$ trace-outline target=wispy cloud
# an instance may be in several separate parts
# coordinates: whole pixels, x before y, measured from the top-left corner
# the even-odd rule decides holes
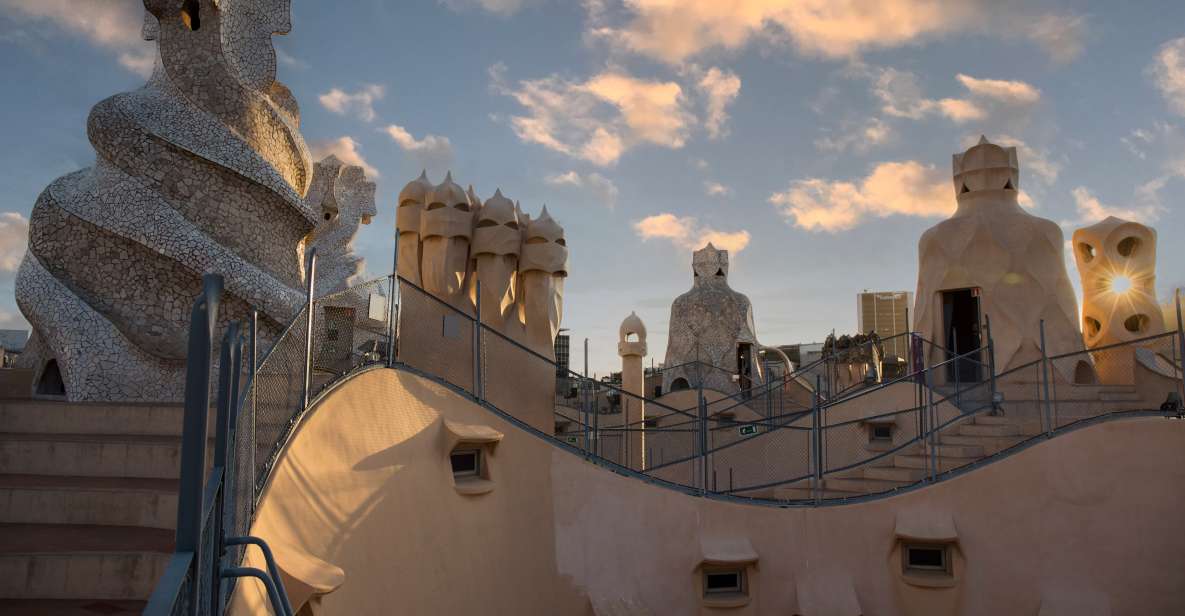
[[[382,99],[385,94],[385,88],[378,84],[366,84],[354,92],[347,92],[336,87],[318,96],[321,105],[330,112],[340,115],[346,115],[351,114],[367,122],[373,121],[376,117],[374,106],[375,102]]]
[[[1185,37],[1169,40],[1160,47],[1153,62],[1148,68],[1148,72],[1168,104],[1173,111],[1185,117]]]
[[[955,210],[955,199],[949,177],[931,165],[924,165],[916,161],[878,163],[869,175],[856,182],[809,178],[793,182],[786,191],[773,193],[768,199],[792,225],[811,231],[837,232],[851,229],[870,217],[882,218],[895,215],[922,217],[941,217],[950,215]]]
[[[546,183],[557,186],[570,186],[587,190],[601,203],[612,209],[616,206],[619,192],[617,186],[609,179],[598,173],[594,172],[583,175],[575,171],[569,171],[565,173],[552,175],[545,178]]]
[[[1092,224],[1103,220],[1110,216],[1142,223],[1150,223],[1155,221],[1159,218],[1160,208],[1157,204],[1147,204],[1136,206],[1123,207],[1104,204],[1084,186],[1080,186],[1073,189],[1072,193],[1078,218],[1075,222],[1079,224]],[[1067,226],[1074,223],[1066,223]]]
[[[314,142],[309,147],[314,158],[318,160],[332,154],[347,164],[361,167],[370,179],[374,179],[380,176],[379,171],[365,160],[359,151],[359,144],[351,136],[343,136],[337,139]]]
[[[436,172],[443,172],[453,162],[453,152],[450,140],[446,137],[428,134],[421,139],[417,139],[403,127],[395,124],[391,124],[382,129],[404,152],[414,157],[420,167]]]
[[[475,9],[483,10],[490,13],[502,16],[507,16],[515,14],[527,4],[527,0],[437,0],[442,4],[455,11],[461,11]]]
[[[706,115],[704,123],[705,128],[710,138],[717,139],[727,134],[726,122],[729,118],[727,108],[738,97],[741,86],[741,80],[736,74],[713,66],[701,75],[697,82],[697,87],[706,99]]]
[[[143,3],[136,0],[0,0],[0,9],[7,9],[10,15],[32,21],[49,23],[70,32],[81,36],[92,44],[115,53],[120,65],[133,72],[146,77],[151,74],[156,55],[155,44],[143,40],[141,34],[145,14]]]
[[[701,225],[695,217],[682,217],[669,213],[661,213],[644,218],[634,223],[635,232],[644,240],[661,239],[668,241],[680,249],[694,250],[701,248],[709,242],[719,249],[729,250],[733,254],[739,253],[747,246],[750,240],[749,231],[721,231],[706,225]]]
[[[557,75],[510,84],[504,78],[505,66],[498,64],[490,68],[491,84],[495,91],[514,98],[525,110],[525,114],[510,117],[510,123],[519,139],[602,166],[614,165],[625,151],[640,144],[650,144],[675,149],[683,147],[696,120],[689,108],[683,89],[676,82],[639,79],[617,69],[606,70],[584,81],[572,81]]]
[[[2,212],[0,216],[0,277],[10,277],[16,272],[27,249],[27,242],[29,221],[22,214],[14,212]]]
[[[838,134],[828,134],[818,138],[814,142],[815,147],[822,151],[833,152],[843,152],[849,150],[862,153],[868,151],[874,147],[888,142],[895,135],[892,127],[879,117],[869,117],[861,124],[854,126],[842,126]]]
[[[956,74],[956,79],[968,92],[968,98],[953,98],[931,99],[924,95],[916,74],[888,67],[873,71],[873,93],[882,103],[882,113],[892,116],[917,120],[932,114],[938,114],[960,124],[983,119],[988,116],[990,107],[995,106],[1014,108],[1031,106],[1040,101],[1041,93],[1037,88],[1023,81],[975,78],[964,74]]]
[[[726,197],[731,195],[732,191],[730,188],[721,183],[714,181],[705,181],[704,186],[705,194],[714,197]]]
[[[989,0],[881,0],[877,2],[838,2],[834,0],[688,0],[630,0],[614,10],[600,0],[586,3],[590,38],[608,41],[611,45],[675,65],[713,50],[738,50],[754,40],[775,45],[788,43],[802,54],[832,58],[852,58],[867,50],[896,48],[930,39],[962,33],[985,33],[1003,37],[1022,36],[1043,47],[1055,61],[1067,61],[1081,53],[1086,21],[1077,16],[1037,12],[1017,5],[1005,5]]]

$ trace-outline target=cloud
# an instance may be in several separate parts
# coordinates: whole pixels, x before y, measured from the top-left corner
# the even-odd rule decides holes
[[[615,207],[619,192],[617,186],[609,179],[595,172],[583,175],[575,171],[569,171],[562,174],[552,175],[545,178],[546,183],[558,186],[570,186],[587,190],[599,201],[611,209]]]
[[[359,152],[357,141],[348,136],[343,136],[337,139],[315,142],[310,145],[310,150],[315,160],[320,160],[329,155],[334,155],[346,164],[362,167],[370,180],[380,177],[379,171],[365,160]]]
[[[882,101],[882,112],[888,115],[917,120],[932,114],[939,114],[959,124],[984,119],[992,106],[1015,108],[1032,106],[1041,99],[1041,91],[1026,82],[1020,81],[975,78],[961,73],[956,75],[956,80],[968,91],[968,98],[953,98],[931,99],[924,96],[916,74],[888,67],[873,71],[873,94]]]
[[[36,22],[45,22],[81,36],[94,45],[114,52],[120,65],[133,72],[146,77],[151,75],[156,53],[155,44],[143,40],[141,34],[145,12],[142,2],[135,0],[0,0],[0,9],[9,9],[12,15]]]
[[[384,97],[385,91],[383,86],[376,84],[365,84],[356,92],[348,93],[338,88],[332,88],[329,92],[319,95],[318,99],[323,107],[333,113],[340,115],[354,114],[359,118],[367,122],[373,121],[377,115],[374,109],[374,103]]]
[[[924,165],[916,161],[879,163],[869,175],[858,182],[834,181],[818,178],[810,178],[793,182],[786,191],[772,194],[769,199],[794,226],[811,231],[839,232],[853,228],[869,217],[883,218],[894,215],[922,217],[948,217],[955,209],[955,200],[949,178],[931,165]]]
[[[708,226],[700,225],[695,217],[680,217],[670,213],[661,213],[644,218],[634,223],[635,232],[644,240],[655,239],[665,239],[681,249],[696,250],[710,242],[717,248],[729,251],[735,255],[744,249],[750,241],[750,233],[744,230],[729,232],[721,231]]]
[[[1185,116],[1185,37],[1169,40],[1160,47],[1152,64],[1147,69],[1155,84],[1171,108],[1178,114]]]
[[[414,157],[420,166],[426,169],[440,171],[451,165],[454,157],[450,140],[446,137],[428,134],[421,139],[417,140],[403,127],[394,124],[390,124],[382,130],[405,152]]]
[[[1077,222],[1081,224],[1092,224],[1103,220],[1110,216],[1143,223],[1150,223],[1156,221],[1159,217],[1160,208],[1156,203],[1124,208],[1104,204],[1085,187],[1080,186],[1073,189],[1072,193],[1079,218]]]
[[[1065,64],[1077,58],[1083,52],[1088,31],[1086,20],[1083,16],[1070,14],[1047,14],[1035,16],[1021,16],[1013,19],[1012,23],[1019,34],[1043,48],[1054,63]]]
[[[9,277],[16,272],[27,250],[27,243],[29,222],[22,214],[14,212],[2,212],[0,216],[0,276]]]
[[[616,69],[609,69],[583,81],[572,81],[556,75],[538,79],[521,81],[512,86],[504,80],[505,66],[498,64],[490,68],[491,84],[495,91],[513,98],[526,110],[525,114],[510,117],[510,124],[521,141],[541,145],[549,149],[602,166],[614,165],[625,151],[640,144],[650,144],[675,149],[683,147],[695,122],[682,88],[675,82],[640,79]]]
[[[712,67],[702,75],[697,84],[698,89],[706,98],[706,104],[707,110],[704,125],[710,138],[716,139],[728,134],[725,125],[728,119],[727,108],[738,96],[741,88],[741,81],[735,73]]]
[[[769,43],[789,43],[802,54],[830,58],[852,58],[867,50],[896,48],[934,38],[961,33],[980,33],[1023,36],[1037,43],[1057,61],[1071,59],[1080,53],[1086,22],[1079,17],[1036,13],[1030,10],[1012,8],[990,0],[881,0],[873,3],[829,0],[694,0],[626,0],[612,15],[605,1],[586,2],[590,37],[607,41],[610,45],[675,65],[712,50],[738,50],[754,39]]]
[[[1120,139],[1123,144],[1127,147],[1132,154],[1142,160],[1147,160],[1147,146],[1154,144],[1166,133],[1170,133],[1175,132],[1175,127],[1170,124],[1162,122],[1155,122],[1152,129],[1146,129],[1140,128],[1132,130],[1129,135]]]
[[[502,16],[507,16],[512,15],[520,10],[527,2],[524,0],[439,0],[440,3],[446,6],[450,9],[459,12],[476,8],[494,14]]]
[[[712,181],[705,181],[704,184],[705,193],[709,196],[718,197],[726,197],[732,194],[732,190],[728,187],[718,182]]]
[[[1012,105],[1029,105],[1034,104],[1040,100],[1041,96],[1040,90],[1025,82],[1021,81],[990,79],[979,79],[960,73],[955,77],[971,94],[993,99]]]
[[[814,141],[815,147],[822,151],[837,152],[843,152],[850,149],[861,153],[869,151],[872,147],[886,143],[893,137],[894,133],[892,127],[882,119],[875,117],[870,117],[862,124],[853,128],[850,127],[836,136],[826,136],[818,138]]]

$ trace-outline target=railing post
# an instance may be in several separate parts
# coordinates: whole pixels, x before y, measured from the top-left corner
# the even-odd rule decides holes
[[[306,305],[306,336],[303,381],[300,410],[302,411],[307,408],[309,402],[311,386],[314,307],[315,280],[317,257],[316,248],[311,248],[309,252],[307,272]]]
[[[482,328],[481,315],[481,280],[475,282],[476,287],[475,316],[473,334],[473,392],[474,397],[478,402],[482,402],[482,380],[481,373],[482,369],[481,352],[481,332]]]
[[[190,588],[190,614],[196,614],[200,581],[202,509],[209,404],[212,343],[216,326],[223,280],[219,274],[205,274],[203,278],[203,294],[195,301],[191,314],[187,359],[180,472],[175,546],[176,552],[189,552],[193,554],[193,578]]]
[[[952,327],[951,333],[952,351],[954,356],[953,369],[955,377],[955,405],[961,411],[961,400],[960,396],[961,380],[961,374],[962,359],[960,359],[957,338],[957,329]]]
[[[995,362],[994,341],[991,331],[990,316],[985,314],[985,333],[987,338],[988,350],[989,384],[990,382],[990,403],[992,407],[988,414],[992,415],[997,415],[1001,410],[996,407],[997,393],[996,368]]]
[[[820,376],[816,373],[816,389],[813,397],[811,435],[811,460],[813,484],[811,489],[817,503],[823,475],[823,467],[821,447],[822,439],[820,427],[820,417],[821,411],[820,407],[822,380]]]
[[[388,297],[387,350],[387,367],[392,367],[395,361],[396,299],[396,295],[398,283],[398,255],[399,249],[398,245],[400,232],[396,229],[393,256],[392,271],[389,284]]]
[[[582,407],[584,411],[585,453],[587,454],[591,453],[592,439],[591,424],[591,410],[589,404],[588,361],[589,355],[589,341],[587,337],[584,340],[584,360],[583,373],[581,377],[578,381],[579,385],[579,389],[583,402]]]
[[[1053,428],[1052,423],[1052,415],[1050,393],[1050,379],[1049,360],[1046,346],[1045,329],[1045,322],[1043,318],[1040,322],[1040,339],[1042,359],[1043,384],[1046,427],[1046,435],[1052,435]]]
[[[214,519],[211,531],[214,537],[215,552],[211,558],[212,567],[210,585],[210,606],[217,606],[221,605],[220,590],[221,577],[217,573],[221,568],[224,547],[223,540],[224,509],[228,485],[228,461],[230,425],[233,417],[234,401],[237,396],[238,377],[234,370],[237,356],[241,361],[241,355],[233,348],[240,342],[239,324],[236,320],[228,325],[221,342],[218,380],[216,421],[215,430],[214,471],[211,476],[220,476],[220,486],[215,491],[212,512]]]
[[[700,494],[707,494],[707,405],[704,401],[704,381],[700,378],[696,393],[696,413],[699,417],[699,442]]]
[[[937,423],[936,418],[936,412],[934,402],[934,370],[932,366],[926,374],[926,409],[925,413],[926,421],[925,433],[923,437],[923,443],[929,445],[928,450],[928,464],[930,471],[930,478],[932,482],[935,480],[937,472],[936,448],[934,441],[934,435]]]
[[[1181,402],[1185,406],[1185,318],[1182,311],[1181,289],[1177,288],[1174,293],[1175,299],[1177,323],[1177,334],[1179,350],[1178,357],[1181,363],[1181,375],[1182,373],[1181,384],[1182,388],[1181,395]]]
[[[250,317],[250,343],[249,352],[250,366],[249,370],[250,378],[250,434],[243,436],[249,440],[248,450],[247,471],[250,475],[251,495],[250,511],[253,515],[255,510],[256,450],[256,426],[257,414],[256,401],[258,386],[257,380],[258,376],[258,310],[252,309]]]

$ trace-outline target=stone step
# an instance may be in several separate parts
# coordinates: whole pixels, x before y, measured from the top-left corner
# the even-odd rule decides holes
[[[169,530],[119,526],[38,524],[0,524],[0,599],[86,599],[145,600],[162,574],[173,549],[174,533]]]
[[[1142,400],[1142,397],[1137,392],[1131,391],[1133,392],[1100,392],[1099,399],[1103,401],[1117,401],[1130,402]]]
[[[891,467],[870,467],[863,469],[864,476],[869,479],[884,480],[906,483],[912,483],[925,478],[927,474],[924,469],[919,469],[893,466]]]
[[[74,600],[34,599],[0,599],[0,614],[7,616],[103,616],[140,615],[146,606],[146,601],[114,600],[96,600],[92,599]]]
[[[922,451],[928,454],[932,450],[936,450],[938,455],[942,456],[972,458],[977,458],[984,457],[985,451],[983,445],[958,445],[939,442],[937,446],[932,448],[929,444],[923,446]]]
[[[1020,434],[1020,430],[1016,425],[1008,424],[990,425],[969,424],[962,424],[957,429],[958,434],[966,436],[1014,436]]]
[[[177,479],[28,475],[0,475],[0,523],[78,524],[144,527],[170,529],[175,528],[178,484]]]
[[[898,455],[894,457],[894,465],[901,468],[920,469],[929,470],[931,462],[929,457],[923,456]],[[940,472],[963,467],[980,459],[979,457],[967,457],[941,456],[937,458],[938,462],[937,469]]]
[[[1014,423],[1013,419],[1007,416],[1001,415],[995,415],[979,414],[973,418],[973,423],[977,425],[1005,425]]]
[[[46,433],[0,433],[0,469],[9,474],[152,478],[172,479],[178,476],[181,445],[179,437],[155,435],[54,434]]]
[[[183,410],[181,405],[113,403],[74,403],[36,400],[20,401],[0,400],[0,432],[36,433],[95,434],[129,434],[181,436]],[[211,424],[215,415],[212,408],[210,418]]]
[[[906,482],[891,480],[860,478],[828,478],[823,481],[827,491],[848,492],[854,495],[867,494],[877,494],[894,490],[910,484],[911,482]]]
[[[1022,441],[1026,437],[1018,436],[1003,436],[999,437],[985,436],[971,436],[956,434],[941,434],[940,439],[941,444],[979,446],[983,448],[985,455],[993,455]]]

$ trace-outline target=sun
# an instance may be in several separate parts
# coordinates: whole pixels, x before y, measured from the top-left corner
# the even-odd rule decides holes
[[[1125,294],[1131,290],[1133,286],[1133,282],[1131,278],[1125,275],[1117,275],[1110,281],[1110,291],[1118,295],[1122,295]]]

